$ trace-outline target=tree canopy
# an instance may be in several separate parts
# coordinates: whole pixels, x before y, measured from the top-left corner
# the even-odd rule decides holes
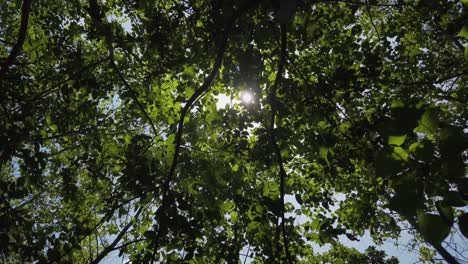
[[[402,229],[408,226],[415,239],[428,245],[421,252],[421,260],[432,264],[436,255],[448,263],[467,263],[468,259],[450,245],[449,237],[457,233],[462,240],[468,238],[468,180],[466,172],[468,156],[468,88],[468,1],[464,0],[149,0],[2,0],[0,6],[0,262],[25,263],[98,263],[113,253],[133,263],[247,263],[358,263],[399,263],[373,247],[362,253],[342,245],[345,240],[357,240],[369,233],[376,244],[401,236]],[[331,250],[325,253],[315,252],[316,245],[329,245]]]

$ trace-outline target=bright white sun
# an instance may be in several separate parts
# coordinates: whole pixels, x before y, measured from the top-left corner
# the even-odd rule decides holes
[[[247,104],[252,103],[252,102],[254,98],[252,93],[245,91],[241,93],[241,98],[242,102],[246,103]]]

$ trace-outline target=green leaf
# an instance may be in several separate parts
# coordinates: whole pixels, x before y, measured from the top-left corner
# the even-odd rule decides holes
[[[389,145],[400,146],[404,143],[407,136],[406,133],[405,135],[395,136],[389,136],[388,141],[388,143]]]
[[[235,206],[235,203],[233,202],[226,202],[221,206],[223,207],[221,207],[224,213],[226,212],[230,212],[230,211],[234,210]]]
[[[417,211],[423,207],[423,203],[417,193],[413,192],[410,190],[405,190],[403,191],[398,191],[395,196],[392,197],[389,201],[388,208],[399,213],[404,216],[408,217],[412,217],[416,215]]]
[[[233,223],[237,223],[238,219],[238,213],[234,211],[232,213],[231,211],[230,218],[231,216],[231,220]]]
[[[468,25],[464,25],[460,32],[459,32],[457,36],[465,38],[468,38]]]
[[[324,159],[328,164],[329,162],[328,157],[329,149],[326,147],[321,146],[319,149],[319,153],[320,157]]]
[[[465,164],[463,158],[460,153],[457,156],[444,159],[442,165],[442,175],[443,175],[448,179],[455,181],[464,177],[465,175]]]
[[[386,124],[386,130],[392,133],[397,135],[406,134],[412,131],[418,125],[418,121],[421,116],[420,110],[414,108],[414,107],[405,107],[398,107],[393,109],[392,121]]]
[[[449,205],[444,201],[437,201],[436,203],[436,207],[439,214],[443,219],[445,222],[451,226],[454,222],[454,212],[451,206]]]
[[[395,147],[393,150],[392,156],[395,160],[408,161],[409,155],[407,151],[401,147]]]
[[[272,182],[267,182],[264,184],[263,191],[263,196],[269,197],[273,199],[275,199],[279,196],[280,192],[279,185],[277,182],[274,182],[270,181]]]
[[[449,191],[445,196],[444,201],[449,205],[456,207],[463,207],[467,205],[467,202],[464,201],[459,193],[460,192],[453,191]]]
[[[434,148],[433,144],[430,140],[424,139],[422,141],[416,142],[410,145],[409,150],[409,151],[416,159],[425,161],[426,162],[430,162],[433,158],[434,152]]]
[[[247,225],[247,232],[252,232],[257,229],[260,225],[260,222],[252,221]]]
[[[465,62],[468,63],[468,47],[467,45],[464,49],[464,54]]]
[[[395,175],[396,174],[402,169],[401,162],[397,159],[392,158],[392,154],[389,150],[385,150],[378,153],[375,162],[375,168],[377,176],[384,178]]]
[[[37,57],[37,52],[33,50],[34,51],[31,51],[30,55],[30,59],[33,63],[36,59]]]
[[[169,145],[174,143],[176,136],[174,133],[172,134],[171,134],[167,137],[166,144]]]
[[[448,126],[442,128],[440,132],[440,149],[441,155],[445,158],[449,160],[456,156],[457,156],[468,148],[468,136],[463,132],[463,128],[454,126]]]
[[[253,220],[259,216],[263,213],[263,207],[260,205],[256,203],[256,204],[251,205],[248,211],[247,210],[247,215],[250,220]]]
[[[415,130],[415,131],[424,133],[431,136],[435,133],[436,133],[438,128],[439,122],[438,117],[434,109],[427,109],[421,117],[419,121],[419,125]]]
[[[147,230],[149,231],[145,231],[143,234],[144,237],[148,239],[154,239],[156,236],[156,232],[152,230]]]
[[[46,114],[45,119],[47,125],[53,124],[52,118],[48,115],[47,116]]]
[[[188,87],[185,91],[185,94],[186,98],[190,98],[195,92],[193,89],[189,88]]]
[[[420,214],[418,217],[418,226],[419,230],[426,241],[434,245],[438,245],[448,236],[450,232],[451,226],[446,223],[441,216],[433,214]]]
[[[275,72],[271,72],[269,76],[268,77],[268,81],[269,79],[270,83],[273,83],[276,78],[276,73]]]
[[[52,125],[49,125],[49,127],[53,132],[57,132],[58,130],[58,126],[54,124],[50,124]]]
[[[300,194],[295,194],[295,198],[298,204],[302,205],[303,203],[303,202],[302,198]]]
[[[320,230],[321,227],[323,223],[320,219],[317,218],[313,220],[310,226],[311,226],[312,229],[317,231]]]
[[[391,101],[391,108],[395,109],[398,108],[403,108],[405,107],[405,103],[403,101],[399,100],[395,100]]]

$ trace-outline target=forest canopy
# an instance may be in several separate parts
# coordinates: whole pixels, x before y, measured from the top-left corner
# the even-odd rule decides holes
[[[1,0],[0,9],[0,263],[100,263],[111,255],[132,263],[397,263],[400,261],[371,246],[363,253],[347,246],[345,241],[358,241],[369,235],[376,246],[409,232],[421,263],[467,263],[468,213],[468,121],[468,0],[121,0]],[[321,245],[330,248],[325,252],[317,250]]]

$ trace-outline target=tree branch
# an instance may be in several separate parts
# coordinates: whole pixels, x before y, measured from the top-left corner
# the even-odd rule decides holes
[[[342,3],[358,5],[366,5],[382,7],[398,7],[407,5],[409,5],[404,3],[392,4],[386,4],[372,3],[368,3],[367,0],[365,0],[365,2],[358,1],[354,1],[336,0],[320,0],[322,1],[317,1],[321,3],[331,2]]]
[[[1,64],[0,75],[0,82],[7,72],[10,66],[12,66],[16,58],[21,50],[27,35],[29,17],[30,15],[30,9],[32,0],[24,0],[22,4],[21,19],[20,29],[17,40],[10,53],[6,60]]]
[[[194,94],[188,99],[181,112],[177,127],[175,142],[175,149],[170,168],[162,188],[161,212],[162,217],[167,217],[165,213],[168,206],[168,198],[171,182],[174,176],[178,161],[182,141],[182,137],[184,125],[184,119],[192,107],[201,97],[204,94],[208,91],[211,85],[217,75],[222,64],[223,57],[228,44],[228,40],[233,26],[238,17],[246,10],[259,1],[247,1],[247,4],[235,12],[226,24],[224,28],[222,37],[212,69],[210,73],[200,88],[196,90]],[[156,253],[161,235],[161,225],[158,225],[157,235],[158,235],[154,244],[154,248],[152,258],[153,259]]]
[[[114,247],[112,251],[121,249],[126,247],[132,244],[148,240],[147,238],[140,238],[142,239],[138,239],[131,241],[128,242],[116,247]]]
[[[130,85],[122,74],[120,70],[114,60],[113,51],[112,53],[111,64],[117,73],[119,77],[124,84],[124,85],[131,93],[138,106],[143,113],[145,117],[148,121],[155,137],[159,134],[153,121],[146,110],[143,105],[138,98],[138,94],[137,93]]]
[[[200,96],[210,88],[211,84],[217,75],[222,63],[228,40],[233,21],[231,21],[225,28],[215,61],[212,70],[200,88],[196,90],[194,94],[190,97],[182,109],[178,123],[175,141],[175,149],[170,168],[165,180],[162,189],[161,212],[164,218],[165,216],[165,212],[168,206],[168,198],[171,182],[174,176],[178,161],[182,141],[182,137],[184,125],[184,120],[194,103],[200,98]],[[155,244],[152,258],[154,258],[159,243],[161,231],[161,225],[158,225],[159,227],[157,232],[158,236],[154,244]]]
[[[449,80],[460,77],[468,75],[468,71],[462,71],[464,72],[457,73],[450,75],[438,78],[434,80],[420,80],[404,82],[398,81],[389,80],[387,81],[383,80],[382,83],[388,83],[402,85],[421,85],[438,84],[443,83]]]
[[[71,248],[67,251],[62,253],[62,255],[58,258],[60,259],[65,255],[70,253],[72,249],[76,248],[85,238],[90,236],[93,232],[97,232],[99,227],[111,218],[115,211],[121,207],[125,205],[138,198],[140,198],[138,196],[131,198],[119,204],[117,199],[114,203],[109,211],[100,219],[98,223],[94,225],[94,227],[84,234],[78,241],[73,244]],[[98,248],[96,254],[98,257]],[[98,243],[96,243],[97,248],[98,247]],[[97,241],[97,236],[96,239]]]
[[[368,0],[365,0],[365,5],[367,13],[368,13],[369,19],[374,29],[375,30],[379,41],[381,40],[381,37],[379,32],[374,22],[374,20],[372,14],[370,10],[370,6]]]
[[[281,25],[281,45],[280,60],[278,66],[275,80],[273,85],[270,90],[269,95],[269,102],[271,109],[270,124],[270,137],[272,142],[279,166],[280,174],[280,197],[282,205],[281,210],[281,217],[282,219],[281,224],[281,228],[284,242],[284,246],[287,259],[289,264],[293,263],[290,252],[288,238],[286,234],[285,219],[285,185],[287,174],[284,168],[283,160],[279,146],[276,139],[275,130],[275,119],[277,111],[277,101],[276,92],[278,87],[282,81],[282,75],[284,70],[284,66],[286,61],[287,43],[287,37],[286,26],[283,22]]]
[[[433,244],[432,246],[434,247],[439,254],[443,257],[445,261],[450,264],[459,264],[459,261],[453,256],[440,244]]]
[[[129,222],[118,234],[114,241],[102,251],[97,256],[90,264],[98,264],[103,258],[107,256],[108,253],[112,252],[123,237],[127,232],[133,225],[133,221],[129,221]],[[140,207],[139,209],[133,218],[137,218],[141,213],[143,211],[143,207]]]
[[[431,243],[427,241],[426,242],[435,248],[438,253],[442,256],[447,263],[452,264],[459,264],[459,261],[453,256],[440,244]],[[421,232],[415,219],[413,218],[408,218],[407,220],[410,224],[417,232],[421,233]],[[389,199],[388,196],[387,199]]]
[[[119,78],[127,89],[129,90],[138,107],[142,112],[145,117],[148,121],[155,137],[159,134],[158,133],[155,125],[142,103],[140,101],[137,93],[131,86],[128,82],[123,75],[115,62],[114,50],[112,42],[113,38],[112,31],[109,25],[104,22],[104,14],[101,9],[96,0],[89,0],[89,7],[87,10],[93,22],[94,26],[98,32],[102,34],[106,41],[109,51],[110,58],[110,62],[112,67],[116,71]]]

